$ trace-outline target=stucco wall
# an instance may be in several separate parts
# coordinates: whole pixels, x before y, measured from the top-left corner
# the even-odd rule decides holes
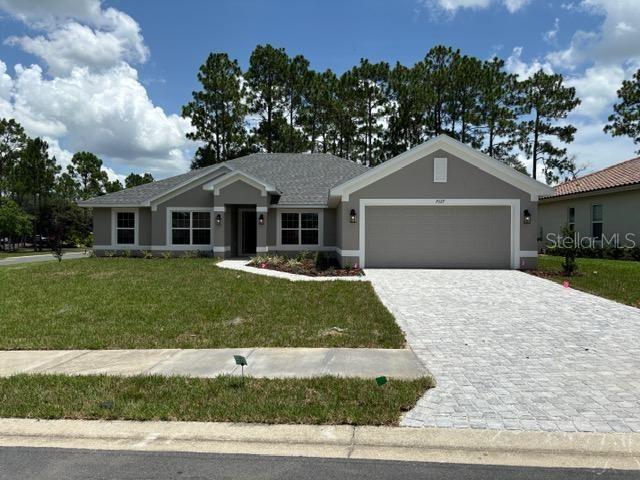
[[[237,180],[231,184],[221,188],[219,194],[215,198],[216,205],[231,204],[244,204],[260,206],[266,206],[267,196],[262,196],[260,190],[240,180]]]
[[[206,191],[201,187],[207,182],[200,182],[185,192],[170,199],[158,205],[156,210],[151,212],[152,235],[151,237],[152,245],[157,246],[167,245],[166,231],[167,225],[167,208],[172,207],[193,207],[200,208],[204,207],[213,208],[214,197],[212,191]]]
[[[548,235],[561,233],[562,228],[568,221],[569,207],[575,208],[575,231],[583,237],[592,237],[592,231],[591,223],[592,217],[592,206],[598,204],[603,206],[603,234],[609,237],[617,233],[622,243],[627,232],[633,234],[637,244],[640,245],[640,188],[603,194],[601,193],[554,200],[544,198],[539,205],[540,226],[542,230],[543,243],[548,244],[549,240]]]
[[[359,214],[359,199],[409,198],[462,199],[478,198],[487,199],[520,199],[520,251],[537,251],[537,202],[532,202],[528,193],[524,192],[492,175],[445,151],[439,150],[351,194],[349,200],[341,204],[341,233],[338,243],[343,250],[359,250],[359,231],[358,224],[349,224],[347,216],[352,208]],[[447,157],[447,183],[433,183],[433,160],[437,157]],[[532,223],[524,226],[522,217],[525,208],[532,214]]]
[[[94,245],[111,245],[111,208],[93,208],[93,227]]]

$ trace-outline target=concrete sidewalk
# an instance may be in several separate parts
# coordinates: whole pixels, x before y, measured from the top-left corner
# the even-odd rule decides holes
[[[57,261],[57,259],[51,254],[42,254],[40,255],[29,255],[5,258],[0,260],[0,266],[6,265],[5,266],[22,264],[27,263],[36,263],[40,262]],[[86,258],[90,255],[88,252],[71,252],[63,254],[63,261],[66,260]]]
[[[222,453],[366,459],[550,467],[571,467],[575,468],[640,470],[640,434],[633,433],[605,434],[592,433],[508,432],[428,428],[376,427],[293,425],[277,425],[189,422],[157,422],[12,419],[0,419],[0,447],[40,447],[103,450]]]
[[[349,377],[373,378],[382,375],[397,378],[411,379],[428,375],[427,371],[412,351],[408,349],[290,348],[247,348],[243,349],[197,349],[115,350],[0,351],[0,376],[8,376],[21,373],[39,373],[81,375],[104,374],[129,376],[145,374],[149,375],[211,377],[222,375],[241,375],[241,368],[235,364],[234,355],[243,355],[247,360],[248,365],[244,370],[245,375],[266,378],[296,377],[300,378],[330,375]]]

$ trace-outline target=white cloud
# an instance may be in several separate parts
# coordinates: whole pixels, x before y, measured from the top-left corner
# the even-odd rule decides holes
[[[530,0],[503,0],[503,3],[508,10],[509,12],[513,13],[520,10],[530,2]]]
[[[547,43],[554,44],[557,42],[557,36],[559,32],[560,28],[560,19],[556,17],[554,23],[554,27],[550,30],[546,32],[543,34],[543,38]]]
[[[88,150],[106,159],[111,166],[111,178],[117,178],[114,168],[125,173],[135,171],[150,171],[159,177],[182,172],[188,168],[187,156],[194,143],[185,139],[185,134],[191,127],[189,121],[176,115],[169,115],[153,104],[130,62],[145,60],[148,54],[136,22],[129,16],[112,8],[103,9],[99,0],[71,1],[53,1],[45,7],[34,0],[20,1],[0,0],[0,7],[22,20],[33,29],[45,30],[43,35],[14,37],[8,42],[40,57],[50,76],[46,76],[41,65],[16,65],[14,76],[10,75],[4,63],[0,61],[0,115],[16,118],[30,135],[46,137],[60,162],[68,161],[72,151]]]
[[[131,62],[145,62],[149,54],[138,25],[130,16],[113,8],[102,8],[100,0],[51,0],[44,4],[35,0],[0,0],[0,9],[7,11],[33,29],[44,31],[44,34],[36,37],[11,37],[6,41],[10,44],[20,45],[25,50],[43,59],[51,70],[52,75],[67,73],[74,66],[83,66],[103,68],[113,66],[123,60]]]
[[[553,69],[549,63],[550,62],[542,62],[537,59],[534,59],[528,63],[522,60],[523,47],[514,47],[511,55],[510,55],[505,62],[505,69],[509,72],[517,75],[520,80],[528,78],[541,69],[548,73],[553,73]]]
[[[611,137],[603,133],[604,122],[593,121],[585,122],[573,121],[571,122],[577,129],[575,141],[567,146],[568,154],[575,155],[577,165],[587,165],[589,172],[599,170],[611,165],[634,157],[634,153],[635,148],[631,139],[623,137]]]
[[[603,64],[619,64],[630,60],[637,63],[640,56],[640,9],[637,0],[584,0],[572,8],[596,15],[603,16],[604,20],[600,28],[592,31],[579,30],[575,32],[569,46],[565,49],[552,52],[548,55],[548,59],[555,65],[566,67],[575,67],[584,62],[591,62]]]
[[[611,110],[611,105],[617,100],[617,92],[622,82],[629,74],[622,67],[613,65],[609,66],[598,65],[586,69],[583,74],[567,78],[566,85],[575,87],[577,96],[581,99],[582,102],[573,113],[595,118],[607,117]]]
[[[87,26],[72,22],[44,36],[31,37],[27,36],[17,37],[9,37],[4,44],[20,46],[24,50],[43,59],[48,66],[49,73],[56,76],[69,74],[74,67],[85,66],[93,70],[102,70],[119,65],[124,60],[137,60],[128,49],[126,43],[111,32],[104,32],[96,31]]]
[[[419,0],[419,3],[424,6],[430,8],[437,7],[449,13],[453,14],[460,9],[481,9],[486,8],[494,4],[499,4],[506,8],[511,13],[517,12],[530,2],[530,0]]]

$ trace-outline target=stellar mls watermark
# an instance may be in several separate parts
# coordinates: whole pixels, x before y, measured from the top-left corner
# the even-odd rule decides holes
[[[575,247],[584,248],[601,248],[605,247],[624,248],[634,248],[638,245],[635,233],[629,233],[623,234],[615,233],[609,236],[604,233],[601,237],[583,236],[578,232],[568,235],[557,233],[547,233],[546,240],[552,248],[571,248]]]

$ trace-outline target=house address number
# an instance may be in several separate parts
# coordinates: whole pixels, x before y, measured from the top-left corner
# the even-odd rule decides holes
[[[435,199],[435,204],[443,204],[445,203],[445,199],[437,199],[436,201]]]

